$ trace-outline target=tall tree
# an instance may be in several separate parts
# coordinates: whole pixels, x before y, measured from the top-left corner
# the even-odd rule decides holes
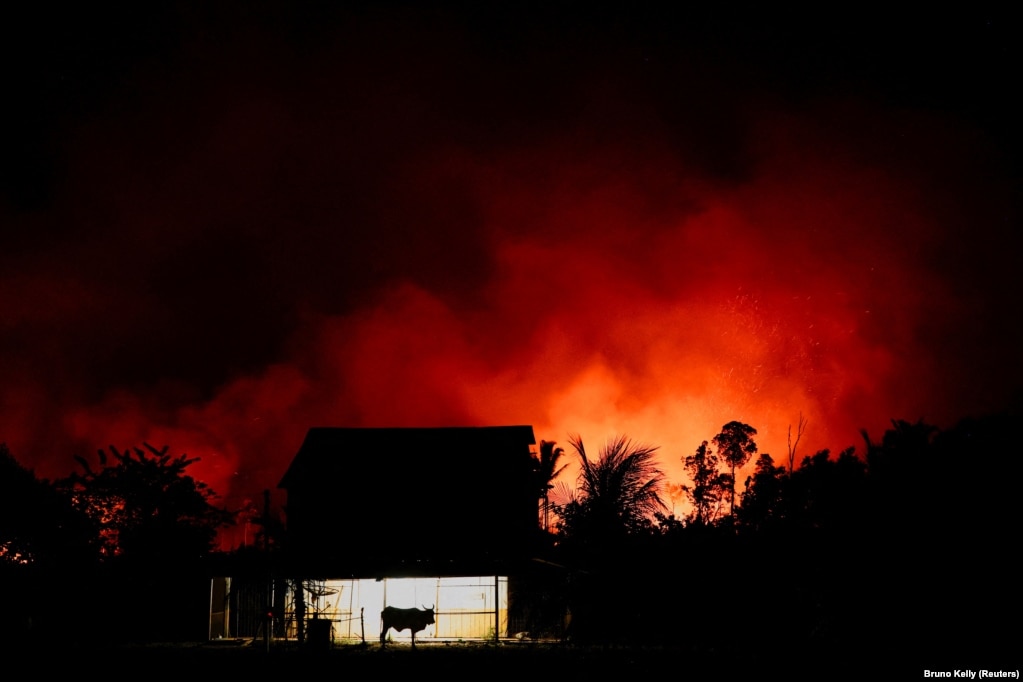
[[[720,459],[709,446],[707,441],[703,441],[694,454],[684,458],[685,468],[692,481],[692,485],[684,485],[683,490],[694,507],[688,518],[690,524],[700,526],[711,525],[718,518],[722,501],[732,486],[732,480],[729,474],[720,472]]]
[[[735,470],[746,464],[757,451],[757,446],[753,439],[757,432],[753,427],[738,421],[731,421],[723,426],[721,432],[715,436],[712,442],[717,448],[719,455],[731,469],[732,483],[730,513],[734,520],[735,502]]]
[[[564,449],[556,446],[556,442],[552,441],[541,440],[539,454],[534,461],[535,472],[540,500],[540,520],[544,531],[549,530],[549,520],[551,508],[550,493],[554,486],[554,481],[566,468],[567,464],[559,466],[559,460],[564,454]]]

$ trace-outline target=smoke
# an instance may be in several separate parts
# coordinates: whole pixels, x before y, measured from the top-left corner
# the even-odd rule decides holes
[[[683,482],[681,460],[733,419],[755,426],[760,450],[784,462],[788,427],[808,418],[801,454],[859,444],[861,427],[877,435],[894,417],[940,423],[1013,403],[1021,376],[1014,359],[1021,337],[1012,279],[1020,264],[1010,238],[1016,219],[1003,163],[989,137],[965,120],[861,94],[814,93],[792,98],[700,61],[696,47],[663,59],[631,40],[609,48],[592,36],[567,44],[483,43],[463,25],[435,18],[425,24],[386,16],[298,48],[279,34],[240,31],[224,44],[191,32],[175,49],[136,62],[75,116],[57,119],[48,138],[55,157],[37,188],[7,194],[0,254],[0,439],[41,476],[66,475],[73,455],[148,442],[202,458],[192,471],[239,509],[276,484],[310,426],[534,425],[537,437],[565,444],[572,433],[591,443],[622,433],[658,449],[669,479]]]

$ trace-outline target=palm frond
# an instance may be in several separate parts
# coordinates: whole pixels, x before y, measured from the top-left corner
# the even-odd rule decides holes
[[[606,442],[595,461],[588,458],[582,438],[577,435],[570,438],[570,442],[579,456],[581,468],[578,485],[581,502],[587,505],[595,514],[609,518],[617,518],[629,524],[635,523],[659,511],[668,509],[659,494],[666,478],[656,464],[655,454],[658,448],[635,442],[623,435],[618,435]]]

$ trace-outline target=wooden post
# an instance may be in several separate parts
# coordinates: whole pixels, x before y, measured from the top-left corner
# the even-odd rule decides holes
[[[270,509],[270,491],[266,488],[263,493],[264,501],[264,543],[263,552],[266,565],[266,590],[264,622],[264,640],[265,652],[270,653],[271,631],[273,623],[273,608],[274,604],[273,597],[273,574],[269,552],[269,533],[267,532]]]
[[[305,591],[305,583],[303,579],[296,579],[294,582],[295,598],[296,637],[299,644],[304,646],[305,642],[305,620],[306,616]]]
[[[208,641],[213,639],[212,633],[213,613],[212,611],[213,607],[214,583],[215,578],[210,578],[210,589],[209,610],[210,616],[209,615],[208,637]]]

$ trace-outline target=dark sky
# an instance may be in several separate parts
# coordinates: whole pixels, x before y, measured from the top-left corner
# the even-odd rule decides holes
[[[236,506],[275,485],[309,426],[534,425],[538,437],[566,444],[572,432],[595,444],[619,432],[660,447],[668,477],[681,483],[681,459],[734,418],[757,427],[761,449],[784,461],[787,426],[808,417],[802,452],[860,444],[861,427],[879,436],[893,418],[947,425],[962,416],[1018,406],[1021,380],[1020,249],[1019,23],[981,6],[910,16],[830,6],[819,11],[590,8],[584,5],[343,3],[343,10],[274,1],[235,4],[169,3],[117,11],[42,3],[14,12],[2,27],[4,95],[0,208],[0,440],[40,476],[62,476],[74,469],[73,455],[148,442],[202,458],[195,471]]]

